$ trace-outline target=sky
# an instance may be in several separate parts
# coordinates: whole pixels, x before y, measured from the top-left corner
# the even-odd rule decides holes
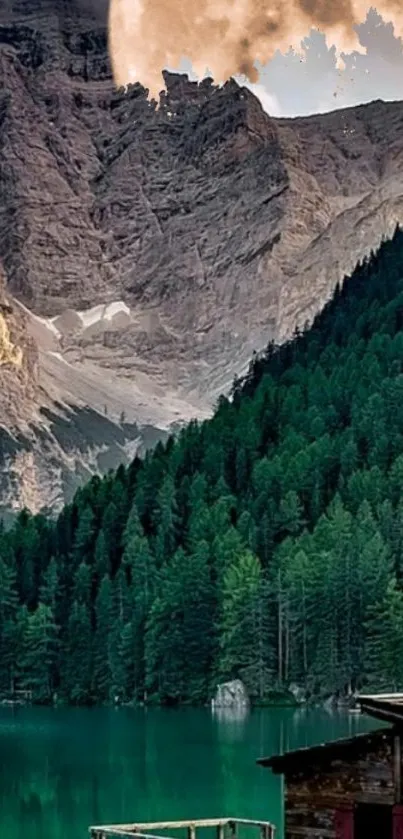
[[[116,43],[123,45],[125,65],[118,83],[128,73],[127,62],[135,54],[139,67],[132,66],[130,81],[137,81],[156,90],[163,88],[162,68],[187,72],[192,79],[209,74],[219,83],[232,75],[255,92],[267,112],[274,116],[304,115],[346,107],[379,99],[390,100],[403,99],[403,31],[403,0],[378,0],[378,10],[368,4],[368,0],[110,0],[109,20],[112,63],[116,68]],[[106,19],[108,0],[72,0],[95,10]],[[231,23],[225,46],[221,45],[222,37],[215,32],[223,22],[223,14]],[[211,47],[205,48],[204,39],[197,35],[198,25],[203,33],[211,28]],[[262,39],[262,13],[267,27],[267,15],[271,22],[269,35]],[[207,54],[214,55],[215,67],[211,68],[202,58]],[[233,19],[241,21],[242,26],[233,32]],[[127,38],[131,26],[135,31],[134,41]],[[126,17],[116,19],[116,12],[123,9]],[[115,16],[115,50],[112,29],[114,12]],[[236,70],[242,67],[248,72],[249,78]],[[217,50],[223,60],[216,61]],[[205,18],[208,22],[207,30],[203,29]],[[222,70],[225,78],[216,77]],[[240,53],[239,43],[246,46]]]
[[[354,50],[337,55],[335,47],[322,31],[311,29],[298,48],[290,49],[284,53],[277,51],[271,60],[263,65],[258,65],[259,77],[258,83],[252,84],[243,76],[236,75],[237,80],[249,87],[257,95],[266,111],[273,116],[293,116],[324,112],[372,101],[376,99],[393,100],[403,99],[403,42],[395,33],[393,24],[384,20],[375,8],[370,8],[362,23],[357,26],[357,35],[362,52]],[[195,78],[190,61],[183,59],[177,68]]]
[[[385,22],[373,7],[363,22],[357,26],[357,33],[362,52],[355,50],[341,54],[338,61],[335,48],[322,32],[313,29],[302,42],[298,52],[292,50],[284,54],[276,53],[272,60],[261,68],[258,88],[255,92],[259,95],[265,108],[275,116],[301,115],[327,111],[371,101],[376,99],[393,100],[403,99],[403,44],[401,39],[395,36],[392,22]]]

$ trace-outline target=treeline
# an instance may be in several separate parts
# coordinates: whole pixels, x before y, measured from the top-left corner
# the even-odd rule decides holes
[[[0,693],[14,685],[31,689],[37,701],[49,701],[55,693],[73,703],[144,700],[169,703],[205,701],[219,680],[242,677],[256,700],[295,681],[314,694],[345,690],[347,686],[391,690],[403,687],[403,233],[397,230],[392,240],[355,270],[310,328],[282,347],[269,346],[264,356],[255,358],[245,379],[234,383],[232,399],[221,398],[211,421],[194,423],[143,459],[104,478],[94,477],[54,521],[23,512],[11,530],[0,534]]]

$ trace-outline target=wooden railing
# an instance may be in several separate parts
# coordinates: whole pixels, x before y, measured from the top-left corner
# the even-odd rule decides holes
[[[188,839],[197,839],[197,829],[214,828],[216,832],[216,839],[238,839],[238,829],[243,826],[260,829],[260,839],[275,839],[276,829],[271,822],[229,818],[217,819],[193,820],[147,823],[138,823],[89,827],[91,839],[107,839],[111,837],[119,837],[125,839],[166,839],[172,839],[172,837],[162,836],[154,831],[169,831],[186,830]]]

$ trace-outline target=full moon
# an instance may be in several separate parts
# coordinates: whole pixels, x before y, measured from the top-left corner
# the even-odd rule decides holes
[[[135,56],[139,46],[136,42],[136,34],[140,29],[141,16],[143,11],[139,0],[111,0],[109,10],[109,48],[113,73],[116,85],[120,87],[140,80],[139,71],[135,63]]]

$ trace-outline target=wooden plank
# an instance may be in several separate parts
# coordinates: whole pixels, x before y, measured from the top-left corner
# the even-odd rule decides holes
[[[120,836],[137,837],[137,839],[167,839],[167,836],[160,836],[157,834],[153,834],[139,833],[132,825],[115,825],[111,826],[105,826],[100,829],[100,837],[103,839],[108,836]],[[97,839],[97,833],[93,834],[91,828],[91,834],[93,839]]]
[[[132,839],[136,834],[130,831],[123,830],[119,830],[116,828],[106,828],[100,833],[94,835],[94,839],[107,839],[107,837],[119,837],[119,839]],[[149,839],[155,839],[155,837],[149,837]]]
[[[155,830],[183,829],[192,825],[196,827],[196,828],[215,827],[221,824],[226,825],[232,819],[226,818],[222,818],[218,819],[185,820],[177,821],[155,822],[137,823],[126,823],[121,827],[129,828],[138,832],[147,832]],[[119,827],[119,825],[111,825],[111,827]],[[99,829],[105,829],[105,826],[101,826]],[[97,829],[96,826],[92,829]]]
[[[267,821],[240,819],[235,819],[229,820],[230,824],[232,822],[237,826],[247,826],[270,830],[272,831],[273,837],[276,829],[274,823]],[[269,836],[270,838],[270,831]]]
[[[315,839],[316,836],[319,839],[334,839],[335,834],[333,830],[325,830],[321,828],[305,828],[293,827],[286,832],[287,839],[294,839],[294,837],[305,837],[305,839]]]
[[[95,826],[90,828],[91,831],[104,831],[110,829],[123,829],[138,833],[148,832],[155,830],[177,830],[187,828],[191,826],[199,828],[217,827],[221,825],[226,826],[232,823],[238,825],[254,826],[258,827],[273,826],[271,822],[268,821],[232,818],[221,818],[219,819],[185,820],[183,821],[161,822],[135,823],[116,824],[108,826]]]

